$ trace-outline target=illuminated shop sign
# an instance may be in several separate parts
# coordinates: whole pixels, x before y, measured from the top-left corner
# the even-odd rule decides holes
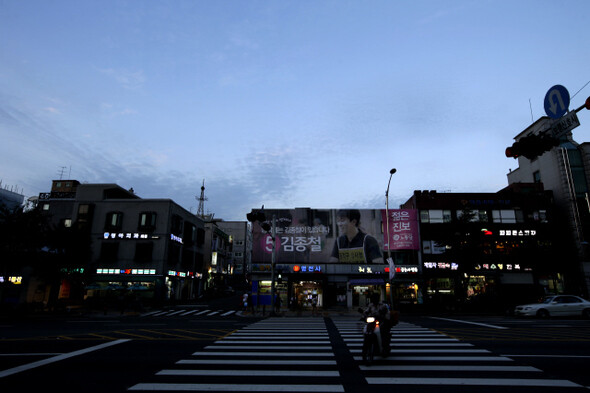
[[[415,274],[419,272],[418,266],[396,266],[395,268],[395,272],[397,273],[408,274]]]
[[[9,282],[17,285],[22,284],[22,276],[7,276],[9,277],[0,276],[0,283]]]
[[[170,239],[181,244],[183,244],[183,239],[180,237],[173,234],[170,234]]]
[[[320,265],[294,265],[292,269],[294,273],[295,271],[296,273],[300,272],[307,273],[311,272],[318,273],[322,271]]]
[[[534,230],[499,230],[499,236],[516,236],[520,237],[527,236],[536,236],[538,231]]]
[[[454,262],[424,262],[424,268],[428,269],[449,270],[458,270],[459,264]]]
[[[369,274],[376,273],[376,271],[377,269],[370,266],[358,266],[357,268],[358,273],[365,273]],[[386,269],[388,269],[387,267]]]
[[[496,264],[492,263],[490,264],[478,264],[475,266],[475,270],[505,270],[509,271],[516,270],[521,270],[521,268],[520,264],[500,264],[502,263]]]
[[[103,237],[105,239],[123,239],[134,240],[149,239],[150,235],[149,234],[141,233],[132,233],[126,232],[128,233],[108,232],[104,232]]]
[[[186,277],[192,278],[195,277],[200,278],[202,275],[200,273],[188,272],[181,272],[170,270],[168,272],[168,276],[179,277],[185,278]]]
[[[130,275],[155,275],[157,270],[153,269],[124,269],[102,268],[98,268],[96,272],[98,274],[108,274],[115,275],[113,274]]]

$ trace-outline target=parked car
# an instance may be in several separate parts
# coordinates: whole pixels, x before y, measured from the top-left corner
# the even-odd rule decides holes
[[[541,303],[533,304],[529,304],[516,306],[515,311],[515,315],[520,316],[534,316],[542,318],[547,318],[553,316],[582,316],[586,318],[590,318],[590,302],[578,296],[566,295],[547,296]]]

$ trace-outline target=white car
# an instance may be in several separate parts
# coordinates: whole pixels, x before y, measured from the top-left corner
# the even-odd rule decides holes
[[[547,296],[542,303],[521,305],[515,307],[515,315],[520,316],[534,316],[544,318],[552,316],[582,316],[586,318],[590,318],[590,302],[578,296],[566,295]]]

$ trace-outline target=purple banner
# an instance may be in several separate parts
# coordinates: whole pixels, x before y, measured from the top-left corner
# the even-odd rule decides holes
[[[387,220],[386,215],[386,210],[381,211],[382,215],[384,236],[384,250],[419,250],[418,219],[417,209],[388,209],[389,216]],[[389,232],[389,239],[387,239],[387,232]]]

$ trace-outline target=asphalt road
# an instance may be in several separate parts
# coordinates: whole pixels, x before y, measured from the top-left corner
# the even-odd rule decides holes
[[[509,388],[511,392],[580,392],[590,387],[590,321],[578,319],[533,320],[503,317],[453,316],[449,317],[403,316],[393,335],[394,354],[387,358],[379,358],[368,368],[360,360],[361,325],[356,314],[344,315],[261,318],[241,315],[234,312],[204,308],[189,310],[179,309],[141,315],[99,315],[28,319],[18,321],[0,320],[0,391],[5,392],[39,391],[58,388],[62,392],[192,391],[221,391],[244,392],[258,391],[355,392],[499,392]]]

